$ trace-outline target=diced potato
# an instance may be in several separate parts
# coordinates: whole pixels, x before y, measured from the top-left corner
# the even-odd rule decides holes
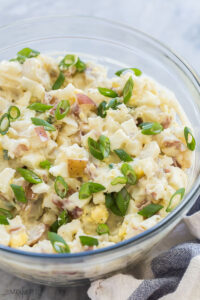
[[[85,168],[86,168],[88,160],[87,162],[87,160],[75,159],[68,159],[68,169],[69,177],[75,178],[78,177],[82,177],[84,173]]]

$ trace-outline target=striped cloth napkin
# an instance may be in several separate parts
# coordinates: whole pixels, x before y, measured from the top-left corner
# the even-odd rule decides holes
[[[92,283],[88,291],[88,295],[91,300],[158,300],[200,300],[200,197],[195,205],[186,217],[176,227],[162,242],[153,248],[148,258],[145,262],[140,263],[137,267],[133,267],[131,274],[118,274],[106,279],[99,280]]]

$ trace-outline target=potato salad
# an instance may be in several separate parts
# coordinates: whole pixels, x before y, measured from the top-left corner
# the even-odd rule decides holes
[[[134,67],[117,70],[112,78],[108,77],[106,67],[90,62],[84,62],[78,55],[70,54],[60,57],[44,55],[30,48],[23,48],[12,60],[0,62],[0,244],[27,251],[43,253],[62,253],[87,251],[110,246],[141,233],[153,226],[168,215],[182,200],[188,184],[188,172],[192,165],[195,146],[195,141],[192,131],[183,111],[173,93]]]

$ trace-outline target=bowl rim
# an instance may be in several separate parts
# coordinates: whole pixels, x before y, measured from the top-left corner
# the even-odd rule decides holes
[[[193,205],[198,195],[197,195],[200,190],[200,175],[196,180],[193,188],[186,194],[184,198],[178,206],[169,214],[163,219],[155,225],[141,233],[123,241],[117,243],[113,245],[93,250],[86,251],[74,253],[55,254],[41,253],[31,252],[12,248],[8,246],[0,245],[0,251],[2,251],[11,254],[15,254],[19,256],[23,256],[35,258],[50,259],[50,258],[58,260],[65,258],[74,262],[77,258],[92,257],[110,252],[116,250],[123,248],[127,245],[132,247],[137,244],[144,240],[148,236],[150,236],[162,229],[163,226],[168,224],[171,220],[175,219],[184,208],[190,204]],[[87,15],[82,15],[70,14],[71,15],[62,14],[60,15],[53,15],[34,17],[30,18],[26,18],[4,25],[0,26],[0,32],[6,29],[12,28],[18,25],[33,21],[44,20],[46,19],[67,17],[68,18],[85,19],[107,23],[109,25],[113,25],[122,29],[130,31],[139,35],[143,38],[148,39],[148,42],[154,43],[154,47],[160,47],[171,55],[170,59],[175,63],[175,59],[179,61],[178,67],[183,71],[184,66],[186,70],[191,76],[190,80],[196,83],[192,82],[193,85],[197,84],[196,88],[200,95],[200,79],[193,67],[192,67],[180,56],[176,54],[176,52],[166,45],[150,35],[140,30],[129,25],[99,17]],[[193,196],[195,199],[194,201]]]

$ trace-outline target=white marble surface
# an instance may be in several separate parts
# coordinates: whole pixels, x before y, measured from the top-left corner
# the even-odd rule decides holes
[[[20,19],[36,16],[64,14],[91,15],[118,21],[142,30],[160,40],[169,46],[182,56],[199,72],[200,66],[200,0],[97,0],[36,0],[32,1],[22,0],[0,0],[0,25],[4,25]],[[70,288],[54,288],[35,285],[13,277],[0,271],[0,300],[72,300],[83,300],[88,299],[86,292],[88,287]]]

